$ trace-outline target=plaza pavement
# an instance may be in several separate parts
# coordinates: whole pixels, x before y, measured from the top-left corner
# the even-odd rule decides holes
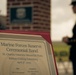
[[[74,75],[72,74],[73,70],[72,72],[72,66],[71,62],[67,61],[69,62],[56,62],[59,75]]]

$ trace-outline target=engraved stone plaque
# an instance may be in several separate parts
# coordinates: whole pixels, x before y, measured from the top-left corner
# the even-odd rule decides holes
[[[4,33],[0,33],[0,75],[57,75],[56,70],[55,62],[54,59],[52,49],[51,44],[44,39],[41,35],[34,35],[30,34],[32,35],[26,34],[20,34]]]

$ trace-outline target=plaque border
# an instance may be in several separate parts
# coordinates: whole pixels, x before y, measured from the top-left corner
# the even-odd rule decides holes
[[[55,58],[54,53],[52,42],[50,36],[50,32],[41,32],[29,31],[24,31],[14,30],[16,31],[10,30],[0,30],[0,37],[2,37],[2,35],[9,35],[7,34],[11,35],[9,34],[16,35],[21,35],[19,34],[23,35],[21,34],[25,35],[24,34],[32,36],[32,35],[36,35],[37,37],[40,36],[38,37],[43,37],[43,39],[45,39],[47,43],[49,43],[51,47],[52,54],[54,65],[54,67],[56,71],[56,75],[58,75],[58,72]],[[51,61],[50,59],[50,55],[48,59]],[[40,40],[42,40],[41,38]],[[8,37],[7,36],[7,38],[8,38]],[[36,37],[35,36],[35,38],[36,38]],[[49,51],[49,53],[50,53],[50,52]]]

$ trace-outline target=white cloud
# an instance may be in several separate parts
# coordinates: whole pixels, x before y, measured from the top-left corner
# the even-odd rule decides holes
[[[72,14],[74,13],[72,12],[71,6],[67,3],[69,1],[67,0],[66,4],[64,3],[65,0],[61,1],[61,0],[58,0],[57,4],[54,4],[54,2],[53,2],[53,5],[51,10],[52,10],[52,16],[51,17],[52,17],[52,22],[54,22],[54,23],[61,23],[61,22],[64,22],[72,18]],[[56,6],[54,7],[54,6]],[[59,1],[60,1],[60,2]],[[59,3],[58,2],[59,2]]]
[[[5,15],[6,15],[6,11],[7,7],[6,6],[6,1],[8,0],[0,0],[0,7],[1,13],[0,14]]]
[[[51,25],[53,26],[51,27],[52,31],[51,31],[52,33],[51,38],[52,36],[52,40],[61,40],[63,36],[67,36],[65,35],[71,36],[72,35],[72,31],[73,25],[75,20],[74,19],[72,10],[70,5],[71,1],[72,0],[65,0],[67,1],[63,0],[52,0],[52,10],[51,8],[52,12],[51,11],[52,15],[51,17],[53,18],[51,18],[52,22]]]
[[[53,41],[61,40],[59,41],[61,41],[64,36],[68,36],[71,37],[72,35],[72,29],[74,25],[74,23],[73,19],[70,20],[66,22],[60,24],[62,25],[55,24],[57,25],[54,24],[52,25],[52,29],[51,33],[52,33],[51,37]]]

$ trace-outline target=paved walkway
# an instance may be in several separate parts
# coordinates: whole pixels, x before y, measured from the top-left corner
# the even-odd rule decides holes
[[[57,66],[59,75],[74,75],[72,74],[73,70],[72,72],[72,66],[71,62],[57,62]]]

